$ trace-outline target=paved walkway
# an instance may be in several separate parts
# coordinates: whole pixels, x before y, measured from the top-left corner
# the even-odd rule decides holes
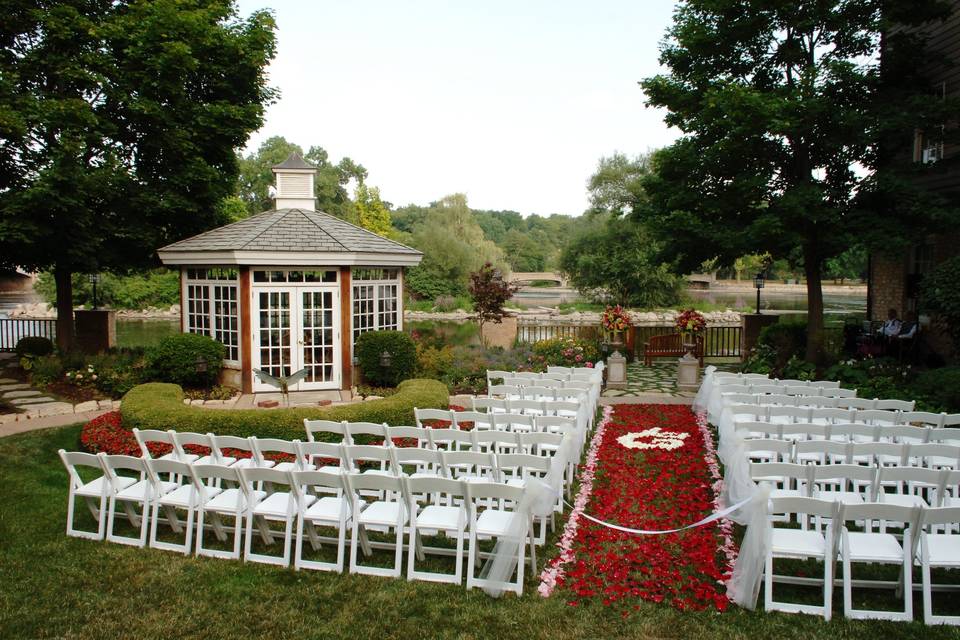
[[[627,387],[623,389],[608,389],[603,392],[601,400],[603,404],[640,403],[689,404],[695,396],[695,392],[687,392],[679,390],[676,385],[677,365],[676,360],[666,360],[656,361],[648,368],[639,358],[627,366]],[[735,371],[739,365],[738,361],[708,362],[723,371]]]

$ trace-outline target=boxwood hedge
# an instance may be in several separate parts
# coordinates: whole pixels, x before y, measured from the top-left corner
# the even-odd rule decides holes
[[[394,425],[414,425],[413,408],[447,408],[449,399],[447,387],[437,380],[411,379],[400,384],[397,393],[386,398],[339,406],[279,409],[213,409],[183,404],[183,391],[178,385],[164,383],[148,383],[133,388],[124,396],[121,406],[123,426],[127,428],[174,430],[224,435],[271,437],[289,439],[305,439],[303,418],[333,420],[364,421]]]

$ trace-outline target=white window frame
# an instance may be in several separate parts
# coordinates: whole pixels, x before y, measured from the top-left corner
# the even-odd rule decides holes
[[[353,355],[356,341],[360,334],[370,331],[389,330],[403,331],[403,270],[398,267],[355,267],[351,270],[349,307],[350,313],[350,339],[351,359]],[[356,288],[360,286],[371,286],[373,291],[372,304],[372,325],[359,333],[356,332],[356,317],[354,309],[354,303],[356,299]],[[396,325],[381,323],[380,301],[390,298],[381,296],[381,287],[394,286],[396,293],[395,297],[396,305]],[[355,275],[359,272],[377,270],[387,271],[397,274],[392,278],[385,278],[357,279]]]
[[[207,336],[219,341],[217,334],[232,333],[236,341],[235,345],[228,345],[222,342],[227,350],[223,363],[239,368],[242,357],[242,315],[240,309],[240,293],[239,270],[234,267],[214,267],[185,268],[181,269],[181,291],[183,306],[181,313],[181,331],[185,333],[193,333]],[[206,326],[197,328],[191,321],[192,317],[200,314],[190,311],[191,298],[189,294],[191,287],[202,287],[206,293],[205,298],[199,298],[208,304],[205,312]],[[234,296],[229,300],[235,304],[236,314],[216,314],[217,302],[216,287],[228,287],[233,289]],[[218,329],[218,319],[222,322],[224,318],[235,319],[237,328]],[[210,272],[217,269],[235,273],[233,277],[210,277]],[[202,278],[187,273],[200,271],[208,272]],[[236,359],[232,359],[230,351],[235,348],[236,352]]]

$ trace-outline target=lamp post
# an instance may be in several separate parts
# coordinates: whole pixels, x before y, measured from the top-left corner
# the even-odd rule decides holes
[[[392,364],[392,356],[389,351],[384,350],[380,355],[379,363],[382,368],[386,369],[390,369]]]
[[[88,274],[88,280],[92,286],[93,310],[98,308],[97,293],[97,286],[100,281],[100,277],[99,273]]]
[[[206,359],[202,356],[197,356],[195,363],[195,371],[198,373],[206,373],[208,366]]]
[[[756,308],[758,316],[761,312],[760,301],[760,294],[761,290],[764,286],[765,280],[765,275],[762,271],[757,273],[754,279],[754,285],[757,290]]]

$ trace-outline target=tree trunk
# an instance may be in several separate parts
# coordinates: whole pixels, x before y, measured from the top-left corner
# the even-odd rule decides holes
[[[823,330],[824,326],[821,263],[817,252],[806,247],[804,254],[804,266],[807,283],[808,314],[806,360],[815,364],[820,364],[823,356]]]
[[[56,267],[54,273],[56,288],[56,304],[57,308],[56,331],[57,345],[62,352],[70,351],[74,344],[74,328],[72,282],[72,273],[68,268]]]

